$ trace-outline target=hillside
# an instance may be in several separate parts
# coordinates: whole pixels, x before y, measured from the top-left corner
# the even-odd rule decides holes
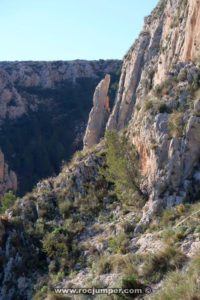
[[[76,299],[114,300],[120,299],[171,300],[200,300],[200,201],[199,183],[200,179],[200,59],[200,46],[199,23],[200,9],[199,0],[161,0],[145,22],[143,30],[128,52],[124,57],[116,100],[110,113],[107,104],[107,85],[110,76],[105,76],[96,89],[84,139],[84,149],[76,153],[68,164],[64,165],[60,173],[56,176],[40,181],[32,192],[16,200],[11,193],[4,196],[0,226],[1,264],[1,281],[0,296],[1,300],[20,299]],[[62,288],[123,288],[123,294],[80,294],[64,294]]]

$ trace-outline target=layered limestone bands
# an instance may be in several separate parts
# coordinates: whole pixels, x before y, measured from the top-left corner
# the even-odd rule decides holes
[[[183,60],[188,61],[190,60],[194,61],[199,59],[200,45],[200,1],[198,0],[191,0],[187,2],[189,2],[189,6],[188,17],[186,25],[186,31],[184,44],[183,59]]]
[[[155,68],[160,49],[160,43],[162,34],[164,17],[162,15],[160,18],[154,17],[154,13],[150,17],[146,18],[146,22],[143,31],[125,56],[124,58],[119,86],[116,103],[108,122],[107,127],[109,129],[118,129],[120,130],[126,127],[132,116],[137,97],[137,93],[142,82],[146,85],[142,87],[142,92],[144,96],[152,85],[153,76],[155,72]]]
[[[97,61],[92,61],[76,60],[74,61],[37,62],[0,62],[0,126],[6,118],[11,119],[15,119],[27,114],[31,111],[36,111],[41,103],[48,98],[52,99],[51,91],[52,91],[58,94],[58,89],[65,85],[66,87],[70,84],[72,89],[77,85],[81,85],[81,80],[85,79],[85,85],[87,84],[86,80],[98,80],[107,73],[114,73],[120,66],[121,62],[116,60],[109,60],[105,61],[101,60]],[[67,94],[66,94],[66,99],[71,97]]]
[[[0,127],[6,118],[10,119],[14,119],[19,117],[26,113],[26,101],[23,100],[22,95],[20,95],[15,87],[13,82],[10,77],[8,73],[3,69],[2,69],[0,65]]]
[[[189,200],[198,196],[199,190],[199,174],[200,166],[199,141],[200,121],[198,105],[199,101],[200,72],[199,68],[200,58],[200,0],[165,0],[160,2],[149,17],[145,18],[145,23],[143,31],[128,52],[124,58],[116,102],[107,124],[107,129],[115,129],[120,130],[128,126],[127,134],[131,141],[135,145],[139,155],[142,179],[141,184],[141,189],[148,197],[149,201],[145,210],[146,220],[156,208],[163,206],[171,206]],[[176,136],[170,130],[170,126],[179,127]],[[180,119],[185,125],[181,127]]]
[[[134,107],[138,102],[138,98],[144,97],[151,89],[165,80],[172,67],[179,62],[189,63],[190,62],[196,63],[199,59],[200,43],[200,0],[162,0],[149,17],[145,18],[145,24],[142,32],[137,39],[124,58],[118,92],[116,104],[112,112],[107,125],[108,130],[113,128],[122,129],[127,126],[133,115]]]
[[[103,137],[107,121],[110,113],[109,102],[108,92],[110,83],[110,75],[107,74],[103,80],[99,83],[95,91],[93,98],[93,107],[90,113],[88,122],[83,142],[84,144],[84,148],[90,148],[99,142],[102,137]]]

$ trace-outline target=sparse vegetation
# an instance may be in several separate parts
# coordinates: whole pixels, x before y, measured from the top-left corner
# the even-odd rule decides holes
[[[124,65],[126,76],[120,80],[125,89],[120,87],[119,96],[122,92],[131,97],[131,86],[138,83],[135,111],[129,111],[129,101],[123,98],[121,107],[124,114],[134,115],[127,127],[119,132],[109,130],[99,144],[76,153],[68,164],[64,165],[60,175],[40,182],[31,194],[15,201],[15,196],[9,192],[2,201],[2,211],[16,204],[8,214],[0,216],[0,266],[5,274],[7,267],[7,276],[3,274],[1,279],[4,290],[7,284],[18,288],[20,284],[30,290],[34,287],[33,300],[68,298],[54,294],[55,286],[70,288],[87,287],[137,289],[151,288],[155,296],[145,295],[99,295],[95,296],[83,295],[69,296],[78,299],[122,299],[187,300],[199,300],[200,258],[199,252],[200,236],[200,202],[192,203],[199,196],[200,167],[196,145],[189,145],[189,129],[186,137],[184,133],[188,120],[194,121],[195,130],[198,125],[199,109],[199,72],[192,62],[176,62],[176,54],[172,61],[168,61],[172,68],[163,70],[162,74],[154,73],[164,66],[165,53],[160,55],[161,51],[169,50],[169,60],[172,53],[176,53],[178,48],[171,42],[172,29],[165,33],[165,41],[162,37],[162,23],[165,19],[155,22],[153,36],[149,31],[151,19],[163,14],[165,1],[161,1],[158,7],[148,19],[149,24],[129,52],[127,59],[132,60],[132,51],[134,47],[138,53],[141,49],[138,45],[142,39],[142,52],[140,59],[135,61],[140,72],[139,76],[134,77],[131,61]],[[46,170],[53,166],[57,157],[63,157],[62,141],[52,155],[52,162],[48,154],[44,163]],[[172,26],[179,26],[182,16],[173,11],[167,22],[173,19]],[[196,161],[191,160],[191,168],[182,158],[188,157],[190,148],[195,151]],[[155,82],[165,74],[167,79],[153,89]],[[109,95],[116,93],[117,84],[112,82]],[[49,144],[46,140],[41,142],[43,154],[47,153],[44,146]],[[198,135],[191,134],[192,143],[198,141]],[[41,121],[45,131],[48,124],[45,119]],[[51,144],[57,140],[57,135],[49,138]],[[31,163],[31,169],[38,160],[37,156]],[[24,298],[24,295],[13,295],[17,299]],[[39,128],[36,132],[41,140],[41,133]],[[159,49],[160,45],[166,45],[167,49]],[[176,165],[176,158],[180,153],[180,158]],[[184,203],[171,207],[182,200]],[[146,200],[146,194],[149,202],[144,206]],[[179,141],[182,149],[179,153]],[[173,41],[177,38],[174,32]],[[61,128],[60,137],[64,133]],[[193,255],[197,248],[197,256]],[[8,283],[3,284],[7,277]]]
[[[158,98],[152,98],[148,99],[148,96],[144,104],[144,110],[145,112],[149,110],[156,114],[161,113],[169,113],[171,112],[169,108],[165,102],[158,100]]]
[[[177,81],[181,81],[179,82],[187,80],[187,73],[186,69],[181,69],[181,70],[178,75],[177,79],[179,80]]]
[[[96,274],[100,275],[101,274],[107,274],[111,272],[112,270],[112,262],[111,262],[109,257],[105,256],[103,256],[99,258],[97,264],[95,266],[95,270]]]
[[[169,118],[168,127],[169,133],[171,137],[181,137],[183,134],[184,126],[183,117],[183,113],[179,112],[176,111],[171,114]]]
[[[108,245],[109,247],[113,252],[114,253],[126,253],[127,249],[128,239],[125,233],[120,233],[116,238],[112,238],[108,241]]]
[[[153,101],[149,100],[147,102],[146,100],[144,107],[145,111],[147,111],[153,108]]]
[[[64,201],[60,201],[59,204],[59,210],[61,214],[65,217],[69,215],[70,210],[71,206],[71,202],[68,200],[62,200]]]
[[[16,196],[14,195],[13,191],[8,191],[10,192],[6,192],[3,196],[1,200],[1,202],[0,213],[4,213],[7,209],[14,205],[14,204],[16,200]]]
[[[142,275],[145,279],[150,281],[151,282],[159,282],[162,278],[167,272],[181,268],[186,260],[186,256],[178,250],[172,246],[167,246],[165,249],[155,254],[150,254],[146,260],[142,270]]]
[[[143,204],[141,192],[139,188],[140,177],[138,164],[139,162],[139,158],[135,148],[130,143],[126,137],[118,135],[115,131],[111,132],[111,131],[106,133],[106,161],[107,167],[101,171],[102,173],[108,181],[114,184],[115,189],[116,193],[121,200],[132,205],[139,206]]]
[[[179,18],[176,14],[176,17],[175,15],[172,21],[171,26],[170,25],[171,29],[172,29],[178,26],[179,24]]]
[[[14,85],[20,96],[27,105],[28,112],[19,118],[12,119],[8,118],[1,125],[0,143],[3,153],[5,153],[8,164],[17,174],[20,179],[18,183],[18,191],[19,195],[23,195],[26,191],[31,191],[34,185],[41,179],[57,174],[60,170],[62,161],[69,161],[74,152],[82,148],[82,136],[92,104],[92,99],[95,88],[106,72],[109,63],[104,61],[93,64],[91,61],[91,69],[95,76],[81,77],[77,78],[76,84],[72,84],[70,79],[66,79],[61,75],[57,81],[47,88],[42,80],[43,76],[41,70],[47,70],[52,67],[52,74],[62,66],[67,68],[68,62],[58,62],[45,63],[35,62],[34,63],[28,62],[24,63],[24,68],[31,71],[32,76],[37,76],[41,79],[41,84],[31,86],[27,86],[25,82],[27,77],[31,76],[28,72],[19,84],[15,83],[10,79],[10,85]],[[111,107],[115,99],[117,84],[119,79],[121,63],[116,62],[110,70],[111,78],[111,88],[109,92]],[[8,63],[10,70],[18,73],[18,63],[15,65]],[[27,99],[34,99],[35,109],[31,109],[31,102]]]
[[[171,79],[169,79],[164,81],[160,84],[155,86],[154,91],[154,95],[159,98],[163,96],[164,95],[168,95],[170,92],[173,86],[173,80]]]
[[[131,274],[133,275],[125,276],[122,280],[122,288],[125,289],[136,289],[141,290],[141,295],[145,288],[145,285],[139,281],[139,279],[134,275],[136,274]],[[132,295],[126,295],[124,299],[133,299],[138,297],[138,295],[134,295],[134,294]]]
[[[168,274],[167,275],[166,279],[163,286],[159,292],[154,295],[149,299],[153,300],[177,300],[182,299],[189,300],[193,299],[198,300],[200,299],[198,279],[200,274],[199,272],[200,268],[200,260],[199,255],[198,253],[191,261],[187,272],[179,271],[177,270]]]
[[[60,229],[54,229],[54,231],[46,235],[43,240],[43,249],[46,254],[51,258],[59,258],[63,257],[67,258],[68,256],[68,249],[67,242],[68,240],[66,236],[62,230]]]

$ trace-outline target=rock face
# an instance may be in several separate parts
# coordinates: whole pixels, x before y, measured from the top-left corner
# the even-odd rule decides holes
[[[78,152],[67,166],[63,167],[59,175],[39,182],[34,190],[21,198],[0,218],[0,300],[23,299],[55,299],[54,288],[79,288],[84,286],[110,288],[136,285],[136,281],[131,279],[133,274],[139,284],[146,285],[156,292],[157,299],[170,298],[174,291],[168,295],[169,279],[176,279],[176,284],[172,286],[180,299],[184,299],[186,293],[191,300],[199,297],[199,270],[195,268],[199,261],[198,255],[192,263],[192,257],[199,253],[200,243],[199,227],[200,207],[199,201],[191,204],[193,200],[199,200],[200,190],[200,91],[199,32],[199,1],[190,0],[166,0],[161,2],[150,16],[146,18],[144,30],[124,58],[117,98],[106,128],[120,131],[135,145],[138,155],[134,152],[134,161],[128,150],[124,155],[129,160],[131,168],[126,164],[126,172],[130,172],[139,159],[140,171],[140,183],[137,189],[143,195],[131,193],[129,203],[119,198],[119,192],[104,171],[109,170],[105,140],[90,149],[99,140],[109,114],[107,98],[110,78],[106,76],[96,89],[94,100],[94,107],[91,113],[85,140],[86,151]],[[2,113],[2,122],[7,114],[10,119],[18,119],[17,114],[30,114],[30,110],[38,112],[39,103],[38,86],[27,90],[26,84],[34,82],[48,86],[48,90],[42,90],[44,99],[48,99],[47,103],[53,104],[51,85],[52,72],[48,80],[47,63],[42,81],[38,75],[24,75],[24,69],[20,67],[20,78],[7,67],[4,73],[4,83],[11,92],[17,87],[18,94],[29,100],[24,106],[18,97],[16,114]],[[33,121],[37,124],[40,118],[44,119],[50,106],[45,104],[39,118]],[[15,87],[6,83],[10,71],[15,82]],[[7,90],[4,97],[11,106],[13,102]],[[142,210],[135,207],[139,200],[143,206],[143,201],[148,200]],[[175,206],[163,214],[154,214],[164,208]],[[124,162],[120,153],[122,165],[118,172],[123,174]],[[156,291],[164,287],[164,298]],[[99,77],[103,78],[108,73],[112,74],[106,67],[106,72]],[[24,136],[32,134],[33,131],[24,132]],[[77,85],[70,92],[77,93]],[[50,129],[47,139],[53,135]],[[190,202],[186,205],[180,204],[185,201]],[[59,75],[56,70],[54,80]],[[145,295],[149,299],[154,299],[150,295]],[[55,85],[53,91],[59,92]],[[97,294],[93,299],[100,299]],[[78,78],[71,76],[76,82]],[[80,296],[71,295],[76,299]],[[24,81],[25,87],[20,87]]]
[[[88,122],[85,134],[83,141],[84,145],[84,148],[90,148],[98,143],[103,136],[105,131],[106,124],[110,113],[109,100],[108,92],[110,83],[110,75],[107,74],[103,80],[99,83],[95,91],[93,98],[93,107],[90,113]]]
[[[200,9],[199,0],[183,0],[185,1],[175,0],[170,1],[162,0],[149,17],[145,18],[145,23],[143,31],[128,52],[124,58],[117,99],[116,104],[108,123],[107,127],[121,129],[127,125],[132,116],[133,108],[137,98],[146,95],[150,89],[157,84],[162,82],[166,77],[173,65],[179,62],[197,62],[199,58],[200,45],[199,20]]]
[[[189,0],[188,16],[186,26],[186,31],[183,49],[182,54],[182,59],[186,61],[191,60],[195,60],[199,59],[200,43],[200,34],[199,30],[200,22],[200,4],[199,0],[191,0],[190,2]]]
[[[30,193],[15,202],[15,209],[8,210],[6,215],[0,217],[0,248],[1,262],[0,277],[1,281],[0,290],[0,299],[5,300],[11,300],[18,297],[21,299],[33,299],[34,287],[34,282],[38,282],[41,289],[40,279],[42,279],[41,284],[44,284],[43,279],[46,272],[43,272],[42,268],[47,267],[47,263],[46,256],[41,247],[41,241],[39,240],[43,235],[43,220],[48,220],[51,224],[45,232],[51,231],[51,228],[63,226],[66,219],[65,215],[61,215],[58,208],[59,198],[66,192],[66,196],[70,201],[74,202],[74,208],[79,210],[70,215],[74,220],[71,229],[66,229],[69,233],[74,226],[75,231],[72,235],[75,242],[78,235],[82,232],[81,237],[77,239],[77,242],[82,244],[87,240],[91,240],[91,227],[95,219],[96,212],[98,212],[97,207],[101,207],[98,197],[94,196],[92,200],[90,209],[87,200],[87,195],[89,195],[90,188],[88,182],[96,189],[100,188],[107,190],[108,185],[99,173],[99,169],[105,162],[103,157],[99,156],[95,153],[91,153],[90,155],[84,158],[77,158],[72,161],[68,167],[63,168],[63,171],[57,177],[44,180],[38,183],[35,189],[35,193]],[[80,215],[79,209],[83,211],[83,220],[88,219],[84,232],[78,228],[79,224],[78,219]],[[97,146],[96,152],[102,152],[101,147]],[[69,248],[70,257],[74,250]],[[88,208],[91,213],[87,217]],[[15,222],[17,214],[19,222]],[[70,238],[68,242],[70,246],[72,240]],[[38,299],[44,299],[42,296]],[[31,231],[28,231],[28,226]],[[64,248],[64,255],[66,255]]]
[[[145,23],[143,31],[124,58],[116,103],[107,124],[107,129],[115,129],[120,130],[128,126],[127,134],[137,149],[140,156],[140,163],[142,176],[141,189],[148,195],[149,201],[145,208],[144,219],[148,220],[151,213],[163,205],[171,206],[198,196],[199,191],[198,187],[200,150],[199,145],[200,120],[199,116],[200,80],[199,58],[200,54],[200,39],[199,26],[200,2],[196,0],[168,0],[161,1],[149,17],[145,18]]]
[[[49,176],[58,172],[62,161],[70,158],[75,151],[82,148],[82,142],[87,122],[88,115],[92,105],[92,97],[98,82],[108,73],[112,75],[113,83],[117,81],[119,76],[115,73],[120,69],[121,62],[116,60],[111,60],[87,61],[77,60],[75,61],[39,62],[0,62],[0,145],[5,156],[6,161],[10,167],[17,175],[19,184],[18,190],[21,194],[32,189],[33,185],[40,179]],[[111,94],[111,101],[115,97]]]
[[[12,190],[16,191],[17,189],[17,178],[15,173],[11,170],[9,170],[8,166],[5,162],[4,155],[0,149],[0,196],[8,190]]]
[[[25,104],[22,98],[14,87],[7,72],[1,69],[1,66],[0,68],[0,125],[6,119],[4,118],[14,119],[24,114],[26,110],[25,108]]]

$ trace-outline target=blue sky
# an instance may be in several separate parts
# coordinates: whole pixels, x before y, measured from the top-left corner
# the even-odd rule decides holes
[[[158,0],[61,0],[0,0],[0,37],[1,41],[0,52],[0,60],[47,60],[100,59],[117,58],[121,59],[133,42],[142,28],[144,16],[148,15],[158,2]]]

